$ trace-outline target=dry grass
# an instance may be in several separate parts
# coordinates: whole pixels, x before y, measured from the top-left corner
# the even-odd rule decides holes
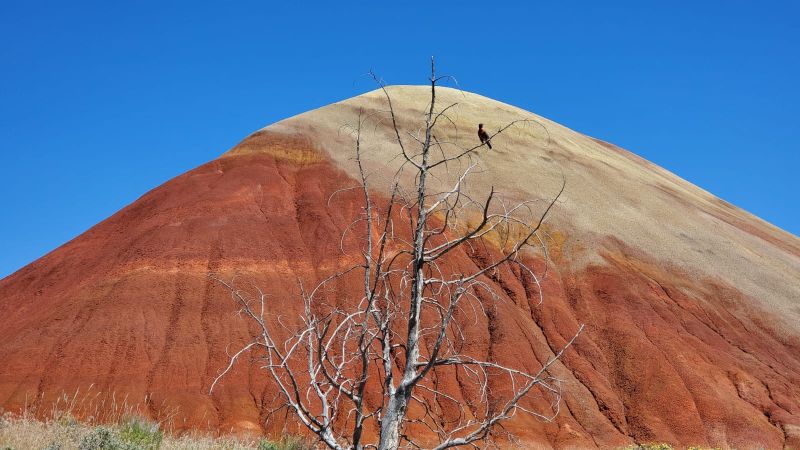
[[[88,435],[97,434],[99,430],[108,430],[119,444],[104,448],[108,450],[275,450],[309,450],[315,447],[305,439],[293,436],[286,436],[277,442],[256,438],[242,438],[231,436],[213,436],[199,432],[174,434],[174,419],[178,412],[164,407],[157,408],[159,412],[159,420],[154,422],[144,418],[141,409],[143,403],[130,401],[127,397],[95,390],[92,386],[85,390],[63,395],[50,402],[33,398],[20,415],[0,411],[0,450],[81,450],[98,447],[86,444]],[[49,405],[44,407],[35,405]]]
[[[35,450],[49,449],[56,450],[79,450],[80,443],[88,435],[99,427],[95,425],[89,425],[80,423],[68,416],[64,416],[60,419],[43,421],[31,417],[6,415],[0,417],[0,449],[26,450],[30,449]],[[213,437],[199,434],[178,436],[166,434],[158,448],[162,450],[241,450],[252,449],[257,450],[259,442],[253,439],[247,440],[230,437]],[[118,431],[121,425],[117,424],[108,428]]]

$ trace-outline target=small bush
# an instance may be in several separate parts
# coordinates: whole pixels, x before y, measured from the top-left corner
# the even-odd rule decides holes
[[[159,429],[158,423],[150,422],[143,418],[139,417],[131,417],[124,421],[120,428],[120,437],[122,441],[134,448],[142,450],[157,450],[160,446],[163,439],[163,434]]]
[[[261,439],[258,444],[258,450],[309,450],[313,447],[308,441],[300,437],[292,436],[282,437],[281,441],[270,441],[265,439]]]
[[[112,429],[100,426],[96,428],[82,438],[79,445],[79,450],[128,450],[119,439]]]
[[[79,445],[79,450],[157,450],[161,444],[163,436],[157,425],[140,418],[131,418],[120,425],[118,429],[100,426],[94,429],[82,438]]]

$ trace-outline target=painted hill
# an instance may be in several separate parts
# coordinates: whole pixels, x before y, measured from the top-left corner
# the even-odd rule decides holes
[[[545,303],[536,306],[519,280],[498,281],[506,295],[486,329],[502,329],[501,335],[485,332],[476,338],[475,352],[510,353],[523,360],[544,361],[584,322],[588,329],[554,371],[564,381],[565,399],[559,418],[551,424],[520,417],[510,425],[529,447],[611,447],[649,441],[745,448],[800,448],[800,240],[618,147],[580,134],[518,108],[474,94],[441,88],[437,93],[442,103],[458,103],[447,139],[473,142],[478,121],[492,129],[521,117],[538,119],[545,127],[528,126],[496,137],[494,150],[478,154],[481,171],[470,181],[471,192],[487,192],[491,185],[511,199],[549,199],[559,188],[563,174],[568,185],[546,228],[554,266],[545,282]],[[331,207],[328,200],[334,191],[353,184],[352,142],[340,129],[362,109],[377,116],[387,108],[379,92],[372,92],[273,124],[255,133],[217,159],[173,179],[51,253],[0,281],[0,407],[13,411],[28,407],[44,410],[63,393],[88,392],[141,404],[147,414],[186,427],[261,431],[268,416],[267,432],[284,430],[284,413],[273,413],[275,392],[255,366],[238,368],[211,396],[206,391],[232,350],[248,336],[248,329],[226,291],[207,278],[209,272],[231,275],[236,271],[271,293],[271,307],[297,313],[296,281],[321,279],[340,265],[339,238],[359,209],[356,197]],[[366,136],[366,162],[380,180],[399,165],[388,123],[377,121]],[[411,128],[428,102],[429,87],[398,86],[390,88],[401,123]]]

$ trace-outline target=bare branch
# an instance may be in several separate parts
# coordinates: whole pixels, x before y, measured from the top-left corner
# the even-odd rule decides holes
[[[558,413],[561,396],[560,383],[549,371],[582,332],[582,324],[570,341],[536,370],[528,371],[470,351],[468,328],[486,318],[505,297],[496,282],[504,271],[514,274],[543,301],[542,281],[548,275],[548,252],[540,229],[566,188],[564,173],[559,191],[552,199],[509,204],[491,187],[486,195],[467,193],[468,179],[482,169],[473,154],[485,144],[465,145],[455,141],[437,139],[436,133],[457,130],[455,118],[459,102],[437,108],[437,84],[453,77],[436,75],[436,65],[431,58],[430,101],[419,117],[422,124],[413,133],[403,129],[389,89],[373,72],[369,72],[386,100],[386,109],[376,113],[359,109],[353,123],[341,126],[340,133],[353,138],[357,185],[338,189],[328,196],[327,207],[336,207],[335,202],[360,202],[360,211],[341,231],[340,250],[358,261],[318,282],[309,292],[299,282],[302,313],[296,318],[277,313],[265,305],[266,295],[256,286],[241,290],[235,278],[227,282],[215,274],[211,277],[230,292],[242,315],[257,330],[250,341],[229,357],[229,363],[211,383],[210,393],[246,352],[255,352],[268,378],[278,390],[279,402],[329,449],[375,449],[420,448],[429,437],[438,439],[437,450],[460,446],[476,448],[503,422],[521,413],[549,421]],[[364,154],[367,124],[380,114],[375,126],[390,127],[400,163],[387,196],[374,191]],[[465,402],[442,386],[441,379],[454,376],[477,395]],[[550,406],[541,411],[522,401],[533,389],[550,399]],[[516,126],[534,123],[548,129],[535,119],[523,118],[504,124],[490,139]],[[330,284],[335,280],[359,288],[355,295],[341,293]],[[468,269],[455,264],[457,253],[474,257],[475,265]],[[407,430],[410,424],[426,430],[431,436],[417,439]],[[531,262],[539,258],[544,261],[544,269],[536,271]],[[358,195],[339,195],[358,189]],[[336,294],[334,303],[325,299]]]

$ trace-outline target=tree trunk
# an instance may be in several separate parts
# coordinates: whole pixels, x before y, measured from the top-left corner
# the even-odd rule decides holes
[[[386,409],[386,414],[382,417],[381,425],[380,440],[378,450],[398,450],[400,443],[400,432],[408,404],[408,400],[403,392],[398,391],[391,396]]]

